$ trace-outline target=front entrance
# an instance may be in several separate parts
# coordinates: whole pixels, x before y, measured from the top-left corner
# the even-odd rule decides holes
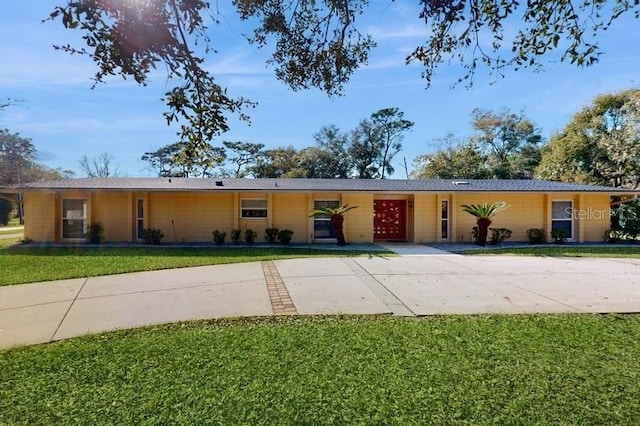
[[[393,240],[406,241],[406,208],[407,204],[406,200],[374,200],[374,240]]]

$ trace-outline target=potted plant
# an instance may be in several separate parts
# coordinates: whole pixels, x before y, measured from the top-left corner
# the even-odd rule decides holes
[[[486,245],[488,229],[492,222],[491,218],[510,206],[502,201],[501,202],[487,203],[466,205],[462,205],[463,211],[468,213],[477,218],[478,235],[477,240],[477,244],[481,246]]]
[[[266,228],[265,231],[265,239],[268,243],[272,244],[276,242],[276,240],[278,237],[279,229],[277,228]]]
[[[327,207],[325,208],[314,210],[310,213],[309,217],[320,216],[329,216],[330,220],[335,232],[338,246],[342,246],[346,245],[346,242],[343,230],[344,215],[349,211],[358,207],[359,206],[349,206],[346,203],[345,205],[334,208]]]
[[[292,238],[294,231],[287,229],[283,229],[278,232],[277,237],[279,241],[283,244],[289,244]]]
[[[224,245],[227,234],[225,231],[214,230],[212,234],[213,234],[213,237],[215,244],[220,245]]]
[[[86,241],[91,244],[99,244],[103,242],[105,238],[104,235],[104,226],[99,222],[93,223],[87,226]]]

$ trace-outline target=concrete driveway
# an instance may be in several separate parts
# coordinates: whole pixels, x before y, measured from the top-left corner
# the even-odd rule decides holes
[[[501,256],[461,256],[435,250],[417,248],[417,254],[405,245],[402,257],[316,258],[202,267],[138,273],[12,286],[0,287],[0,348],[48,342],[89,333],[186,320],[246,316],[336,314],[389,314],[412,316],[443,314],[599,312],[640,312],[640,259],[541,258]]]

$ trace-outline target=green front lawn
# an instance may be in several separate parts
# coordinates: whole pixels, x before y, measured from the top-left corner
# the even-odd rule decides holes
[[[226,425],[317,424],[593,424],[637,424],[640,414],[640,316],[561,315],[557,316],[478,316],[411,319],[388,317],[367,317],[279,318],[186,323],[84,337],[57,343],[0,352],[0,424],[222,424]]]
[[[533,256],[572,257],[599,257],[622,258],[640,258],[640,246],[607,246],[571,245],[557,245],[553,246],[539,246],[517,247],[510,247],[486,249],[472,249],[462,252],[462,254],[475,255],[479,254],[486,255],[510,255]]]
[[[128,247],[122,248],[78,247],[46,248],[18,247],[8,249],[0,247],[0,286],[6,285],[104,275],[174,268],[295,258],[330,256],[391,255],[391,252],[357,251],[342,251],[288,247],[276,248],[261,247],[215,248]]]

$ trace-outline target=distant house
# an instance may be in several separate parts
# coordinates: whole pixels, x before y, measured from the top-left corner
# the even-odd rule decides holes
[[[212,230],[252,229],[258,232],[260,241],[266,227],[294,230],[293,243],[334,242],[333,230],[327,218],[308,216],[312,209],[348,204],[359,206],[347,214],[344,225],[347,241],[357,243],[381,241],[438,242],[470,242],[475,219],[460,208],[462,204],[504,201],[511,206],[494,218],[493,226],[513,230],[512,241],[527,241],[526,230],[532,228],[544,228],[549,237],[552,229],[566,229],[571,240],[582,242],[602,241],[603,234],[610,225],[610,202],[612,196],[633,197],[636,192],[625,189],[535,180],[444,180],[279,179],[85,178],[42,183],[28,183],[11,190],[24,193],[25,219],[25,236],[35,241],[73,242],[82,240],[88,224],[99,222],[103,224],[107,242],[138,242],[145,228],[159,228],[165,233],[164,242],[212,242]]]

